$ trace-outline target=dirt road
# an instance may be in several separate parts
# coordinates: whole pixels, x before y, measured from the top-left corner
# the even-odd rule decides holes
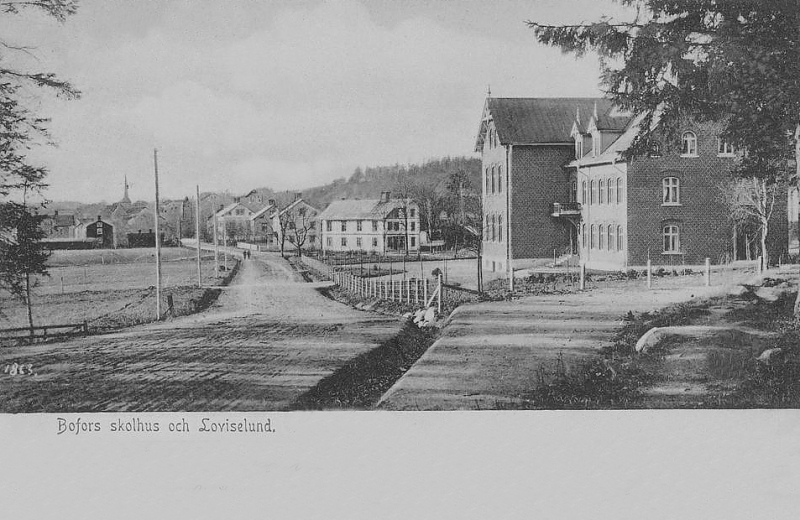
[[[128,329],[123,332],[56,343],[8,348],[0,353],[0,368],[12,363],[31,364],[36,375],[15,375],[0,373],[0,412],[108,411],[211,411],[280,410],[320,380],[354,357],[377,346],[400,331],[401,323],[396,319],[355,310],[321,296],[315,289],[315,284],[305,283],[278,254],[262,253],[245,262],[232,285],[226,288],[216,303],[204,313],[161,323]]]

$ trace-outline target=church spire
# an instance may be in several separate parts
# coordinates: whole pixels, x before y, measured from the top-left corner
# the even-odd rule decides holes
[[[129,187],[127,179],[127,177],[125,174],[124,181],[124,195],[121,201],[119,202],[130,204],[131,202],[129,196],[129,192],[128,194]]]

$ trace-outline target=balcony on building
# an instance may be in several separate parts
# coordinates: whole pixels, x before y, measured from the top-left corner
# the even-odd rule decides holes
[[[551,216],[556,217],[580,217],[581,211],[581,204],[577,202],[565,202],[563,203],[553,203],[551,209]]]

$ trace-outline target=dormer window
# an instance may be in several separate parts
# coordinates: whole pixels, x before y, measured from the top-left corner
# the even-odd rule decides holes
[[[696,134],[690,131],[682,133],[682,148],[681,157],[698,157],[697,146],[697,139]]]
[[[578,134],[575,139],[575,157],[576,159],[580,159],[583,155],[583,144],[582,135]]]
[[[734,157],[734,147],[728,142],[721,138],[717,138],[718,150],[718,156],[725,157]]]
[[[601,139],[599,133],[596,133],[592,134],[592,155],[593,157],[597,157],[600,153]]]

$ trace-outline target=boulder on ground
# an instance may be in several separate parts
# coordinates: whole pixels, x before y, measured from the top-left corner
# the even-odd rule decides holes
[[[737,285],[735,286],[729,290],[727,294],[730,296],[738,297],[743,295],[749,292],[748,288],[742,285]]]
[[[783,358],[783,349],[779,348],[772,348],[764,350],[757,358],[758,361],[767,365],[772,365],[779,361]]]
[[[665,332],[660,327],[653,327],[640,337],[636,344],[635,348],[636,352],[644,353],[654,346],[666,336]]]
[[[778,300],[785,291],[780,289],[776,287],[761,287],[755,291],[755,295],[760,299],[767,302],[774,302]]]
[[[425,311],[424,318],[424,320],[429,323],[434,321],[435,319],[435,310],[431,307]]]

